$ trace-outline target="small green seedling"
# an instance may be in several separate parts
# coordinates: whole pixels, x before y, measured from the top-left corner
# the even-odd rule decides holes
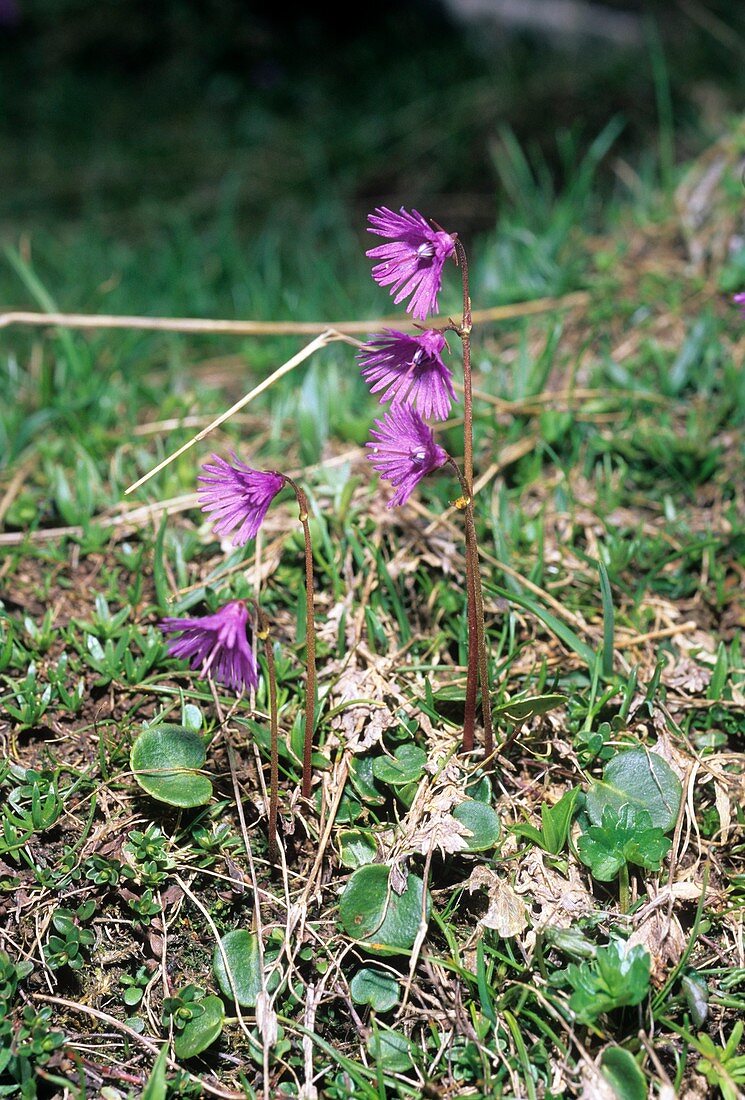
[[[651,961],[647,950],[639,945],[629,948],[621,941],[613,941],[606,947],[598,949],[594,959],[577,964],[572,963],[563,971],[552,976],[553,983],[559,985],[569,985],[573,991],[569,1000],[569,1007],[580,1024],[593,1025],[600,1016],[619,1008],[639,1004],[649,993]]]
[[[583,863],[590,868],[594,878],[600,881],[611,881],[620,875],[620,903],[622,911],[628,911],[629,872],[627,868],[631,865],[657,872],[672,845],[661,829],[653,826],[650,814],[646,811],[627,804],[617,810],[611,806],[604,807],[601,825],[590,825],[578,840],[578,852]]]
[[[704,1033],[698,1034],[698,1049],[703,1056],[697,1065],[697,1071],[705,1076],[711,1087],[719,1089],[724,1100],[739,1100],[742,1094],[742,1089],[745,1085],[745,1054],[737,1054],[741,1042],[745,1026],[740,1019],[734,1026],[729,1038],[723,1048],[716,1046],[710,1037]]]
[[[90,919],[95,910],[95,902],[89,899],[74,911],[64,908],[57,909],[52,916],[52,922],[57,934],[51,934],[43,949],[46,962],[51,969],[59,969],[66,967],[76,971],[85,966],[86,956],[83,949],[91,946],[95,939],[93,932],[79,925]]]
[[[573,788],[566,792],[553,807],[544,802],[541,807],[541,828],[539,829],[528,823],[521,823],[513,826],[512,832],[531,841],[546,852],[553,855],[559,855],[566,845],[577,800],[581,788]]]

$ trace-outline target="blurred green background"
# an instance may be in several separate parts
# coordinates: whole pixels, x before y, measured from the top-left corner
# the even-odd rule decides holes
[[[544,198],[564,186],[588,146],[613,119],[618,131],[598,173],[603,196],[632,191],[634,178],[661,175],[713,142],[745,103],[745,13],[730,0],[574,5],[592,31],[556,30],[553,0],[525,0],[522,20],[458,18],[459,2],[357,3],[336,18],[325,6],[252,4],[231,0],[102,0],[4,0],[1,5],[0,234],[6,244],[30,236],[37,270],[60,294],[61,307],[177,313],[198,308],[232,317],[263,306],[280,317],[294,311],[308,265],[307,247],[351,255],[364,237],[364,215],[374,204],[417,206],[464,236],[493,228],[503,206],[520,200],[508,148],[512,138],[541,178]],[[331,279],[335,315],[366,308],[370,299],[337,265],[338,281]],[[265,281],[280,281],[284,290],[263,303],[239,292],[250,266],[259,264]],[[30,303],[28,292],[5,271],[0,286],[5,303]],[[625,16],[630,33],[619,37],[614,17]],[[504,4],[483,5],[497,14]]]

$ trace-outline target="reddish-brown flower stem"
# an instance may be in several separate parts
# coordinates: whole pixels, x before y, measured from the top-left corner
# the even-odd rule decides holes
[[[461,326],[455,330],[462,340],[463,356],[464,386],[464,476],[469,495],[472,495],[473,473],[472,389],[470,340],[472,328],[472,317],[467,256],[462,242],[456,238],[455,243],[457,262],[461,272],[463,291],[463,312]]]
[[[489,679],[482,590],[477,539],[472,500],[463,474],[454,460],[448,455],[448,463],[454,471],[460,483],[462,495],[455,503],[456,507],[464,512],[465,520],[467,585],[469,619],[473,613],[478,661],[478,676],[481,683],[485,758],[491,757],[493,750],[493,729],[489,688]],[[471,731],[475,722],[475,692],[470,712],[466,717],[471,719]],[[466,723],[464,719],[464,750],[468,751],[465,741],[465,731]],[[469,650],[469,668],[471,655]]]
[[[271,863],[276,864],[279,856],[277,837],[278,803],[278,718],[276,676],[273,650],[269,630],[269,622],[264,612],[256,605],[257,621],[257,637],[262,640],[267,669],[269,693],[270,731],[270,773],[268,823],[268,835],[269,857]]]
[[[306,679],[304,743],[301,793],[304,798],[310,798],[312,779],[312,758],[315,716],[316,678],[313,561],[312,548],[309,524],[309,509],[305,491],[291,478],[284,474],[286,482],[294,489],[299,509],[298,517],[303,529],[305,553],[306,613]]]
[[[466,583],[468,634],[468,656],[463,735],[463,751],[468,752],[473,751],[476,707],[479,672],[478,618],[476,589],[476,574],[478,570],[477,549],[467,530],[466,543]],[[464,494],[471,502],[473,494],[473,445],[471,357],[470,340],[472,321],[467,254],[460,240],[456,237],[455,242],[457,264],[460,268],[463,288],[463,312],[460,326],[453,326],[462,343],[463,362],[464,438]]]

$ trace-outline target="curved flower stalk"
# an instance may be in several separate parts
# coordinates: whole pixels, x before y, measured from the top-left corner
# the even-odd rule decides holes
[[[369,232],[390,239],[390,243],[377,246],[366,253],[368,257],[380,260],[372,269],[373,278],[380,286],[390,286],[396,305],[411,295],[407,311],[422,321],[428,314],[439,312],[438,295],[441,287],[444,264],[455,253],[455,239],[451,234],[435,228],[416,210],[408,212],[402,207],[398,215],[384,206],[367,217],[370,223]]]
[[[452,373],[441,356],[446,344],[445,336],[437,330],[426,330],[414,336],[393,330],[385,330],[380,334],[370,337],[366,346],[358,356],[362,368],[361,372],[373,394],[380,393],[380,403],[406,404],[415,405],[422,417],[444,420],[450,415],[452,403],[457,401],[452,380]]]
[[[204,474],[200,475],[198,493],[203,511],[212,516],[215,533],[232,536],[233,545],[241,546],[256,535],[273,499],[286,484],[295,492],[299,510],[299,520],[303,528],[305,549],[306,616],[306,673],[305,732],[301,791],[304,798],[310,797],[312,780],[312,753],[315,717],[316,674],[315,659],[315,624],[312,545],[310,536],[308,502],[305,492],[291,477],[277,471],[262,471],[254,469],[239,461],[235,455],[233,465],[213,454],[213,462],[203,464]]]
[[[238,694],[257,688],[259,676],[255,658],[247,637],[248,611],[244,602],[237,600],[228,603],[213,614],[201,617],[181,618],[167,617],[160,622],[160,629],[165,633],[177,632],[180,636],[168,642],[168,651],[171,656],[190,660],[190,668],[205,678],[210,678]]]

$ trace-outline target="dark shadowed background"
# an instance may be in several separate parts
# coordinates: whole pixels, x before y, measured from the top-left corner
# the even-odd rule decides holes
[[[500,170],[500,151],[509,132],[526,151],[537,151],[560,187],[564,168],[556,134],[571,135],[577,153],[615,117],[622,125],[604,172],[610,185],[665,159],[689,156],[718,136],[727,117],[742,109],[745,70],[743,6],[727,0],[589,3],[578,0],[467,0],[354,3],[336,17],[323,5],[242,3],[238,0],[102,0],[3,0],[0,10],[0,79],[2,83],[0,222],[5,239],[40,226],[58,231],[77,221],[128,241],[185,218],[191,225],[207,225],[226,211],[249,234],[271,222],[289,232],[307,216],[329,224],[360,219],[373,203],[425,205],[432,214],[470,229],[490,227],[506,185]]]

